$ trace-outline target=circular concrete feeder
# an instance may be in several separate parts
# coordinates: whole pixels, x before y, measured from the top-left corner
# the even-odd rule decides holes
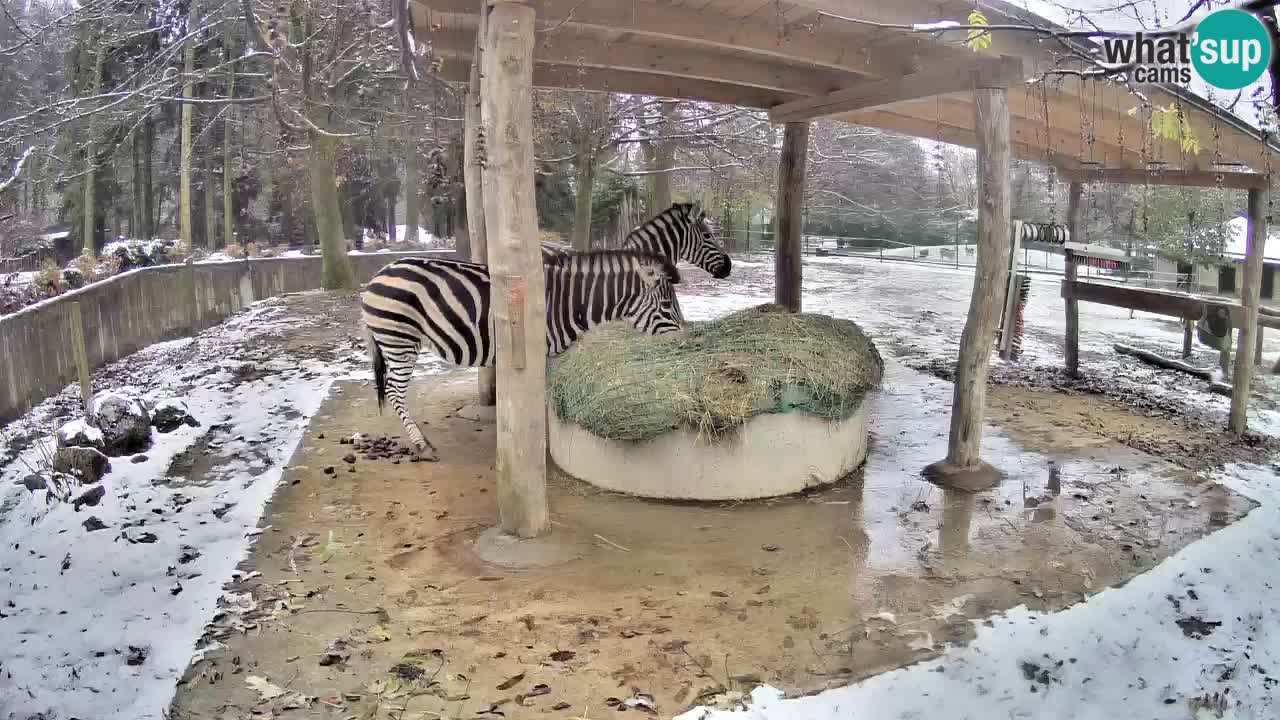
[[[757,499],[791,494],[835,482],[861,466],[867,456],[867,411],[864,404],[845,420],[834,421],[801,413],[757,415],[727,436],[712,441],[683,426],[654,439],[639,441],[612,440],[599,437],[575,423],[558,418],[554,410],[548,413],[549,449],[554,462],[567,473],[598,488],[649,498],[712,501]]]

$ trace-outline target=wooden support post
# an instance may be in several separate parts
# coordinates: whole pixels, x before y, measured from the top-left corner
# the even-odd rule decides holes
[[[777,201],[775,212],[775,302],[793,313],[801,312],[803,209],[809,122],[789,122],[785,124],[778,173]]]
[[[1255,333],[1259,332],[1258,324],[1260,292],[1264,262],[1266,232],[1264,211],[1265,207],[1264,191],[1252,188],[1248,194],[1248,233],[1244,273],[1240,297],[1243,310],[1243,317],[1239,327],[1239,342],[1235,359],[1232,400],[1228,428],[1236,434],[1242,436],[1247,428],[1247,408],[1255,362],[1254,357]]]
[[[1254,364],[1255,368],[1261,366],[1263,352],[1264,334],[1265,328],[1261,324],[1257,328],[1257,333],[1255,345]]]
[[[83,410],[86,418],[89,418],[90,403],[92,396],[91,378],[83,329],[83,320],[80,302],[72,302],[69,308],[72,347],[76,363],[80,386],[82,394]]]
[[[926,475],[945,486],[973,489],[988,487],[999,480],[1001,473],[980,459],[981,435],[985,409],[986,384],[994,333],[999,316],[1003,275],[1007,270],[1010,248],[1010,117],[1007,91],[998,87],[975,90],[975,123],[977,130],[978,200],[977,251],[975,277],[967,319],[961,338],[955,376],[954,392],[947,459],[925,468]]]
[[[484,209],[490,273],[493,327],[497,353],[497,495],[501,531],[525,538],[535,537],[549,530],[546,496],[546,309],[545,286],[534,199],[534,159],[532,145],[532,84],[535,11],[529,4],[499,0],[490,4],[483,55],[482,107],[488,160],[484,176]]]
[[[1065,301],[1065,367],[1067,375],[1073,378],[1079,376],[1079,313],[1078,300],[1068,297]],[[1069,188],[1067,219],[1068,236],[1072,242],[1081,242],[1079,231],[1080,208],[1083,186],[1080,182],[1071,182]],[[1065,280],[1074,282],[1077,278],[1077,267],[1074,255],[1071,250],[1065,250]]]
[[[1181,357],[1186,359],[1191,357],[1193,348],[1193,336],[1195,321],[1188,319],[1183,319],[1183,344]]]
[[[470,261],[482,264],[488,264],[488,249],[485,222],[483,178],[483,164],[487,161],[478,150],[482,150],[479,138],[482,131],[482,88],[481,67],[484,49],[485,23],[487,0],[480,0],[480,25],[476,35],[469,83],[464,102],[464,182],[466,201],[466,212],[470,242]],[[480,367],[478,373],[478,392],[480,405],[493,406],[496,401],[496,373],[493,367]]]

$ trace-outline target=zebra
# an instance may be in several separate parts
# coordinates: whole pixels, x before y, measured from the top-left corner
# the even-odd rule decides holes
[[[422,344],[429,344],[443,360],[462,367],[492,366],[496,355],[490,319],[490,275],[487,265],[431,258],[405,258],[388,264],[373,277],[361,297],[362,312],[380,412],[388,398],[422,460],[436,460],[436,450],[409,415],[405,404],[406,390]],[[637,330],[655,336],[683,329],[684,319],[674,289],[681,279],[673,262],[665,257],[627,250],[609,250],[580,253],[556,253],[544,261],[548,355],[563,353],[588,329],[607,321],[628,320]]]
[[[680,259],[700,267],[719,280],[730,276],[732,265],[730,257],[716,242],[705,212],[694,203],[676,203],[642,225],[629,232],[622,245],[623,249],[639,251],[674,259]],[[571,251],[565,246],[544,242],[542,248],[544,262],[556,255]]]

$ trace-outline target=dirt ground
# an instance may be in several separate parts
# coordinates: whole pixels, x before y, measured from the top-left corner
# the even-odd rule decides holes
[[[1189,471],[1115,442],[1116,423],[1161,443],[1197,443],[1196,433],[1093,398],[1065,404],[1061,395],[1011,388],[993,390],[990,415],[1012,442],[1057,460],[1050,466],[1009,457],[1010,479],[994,490],[976,495],[940,491],[906,470],[934,458],[946,428],[920,414],[941,408],[950,385],[919,386],[890,377],[874,411],[872,451],[867,467],[835,487],[797,497],[736,504],[671,504],[600,492],[553,471],[549,483],[554,537],[581,556],[553,567],[517,571],[484,564],[473,551],[476,538],[496,517],[492,469],[493,425],[455,414],[474,399],[474,373],[457,372],[416,381],[413,405],[442,455],[438,464],[366,456],[341,441],[357,431],[381,437],[402,432],[394,415],[379,415],[367,383],[339,383],[313,421],[268,511],[256,549],[206,637],[213,645],[179,686],[173,718],[311,717],[354,718],[595,718],[620,709],[671,717],[694,703],[728,703],[761,681],[801,692],[841,684],[937,654],[945,643],[971,638],[974,621],[1020,604],[1045,611],[1066,607],[1105,587],[1122,584],[1195,539],[1244,515],[1251,504]]]

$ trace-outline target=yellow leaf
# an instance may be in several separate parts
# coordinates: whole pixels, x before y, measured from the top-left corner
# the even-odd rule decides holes
[[[990,31],[976,28],[971,28],[968,33],[966,44],[975,51],[986,49],[990,47],[992,43],[992,38]],[[968,15],[967,24],[971,26],[980,26],[985,27],[990,24],[984,14],[979,10],[975,10]]]
[[[371,629],[368,634],[374,640],[382,642],[386,642],[391,640],[391,636],[388,630],[382,625],[377,625]]]

